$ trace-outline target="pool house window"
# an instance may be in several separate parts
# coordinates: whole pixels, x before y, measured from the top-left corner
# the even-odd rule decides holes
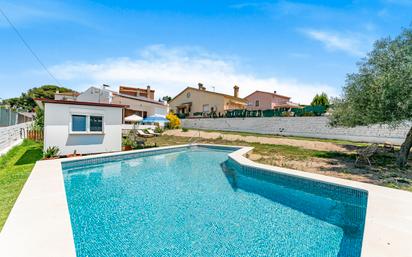
[[[103,130],[103,117],[101,116],[90,116],[90,131],[95,132],[102,132]]]
[[[86,115],[72,115],[72,131],[75,132],[86,132]]]
[[[71,123],[70,132],[74,134],[79,133],[96,133],[103,132],[103,116],[101,115],[92,115],[76,114],[72,114],[71,117]]]

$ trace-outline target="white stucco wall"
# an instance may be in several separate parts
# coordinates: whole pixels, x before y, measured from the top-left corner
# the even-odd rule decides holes
[[[346,140],[366,142],[374,142],[381,143],[388,142],[396,144],[401,144],[404,140],[409,129],[412,124],[411,122],[405,124],[395,129],[391,128],[387,125],[361,126],[352,128],[336,127],[328,126],[328,117],[276,117],[266,118],[263,117],[259,118],[229,118],[207,119],[182,119],[182,127],[215,130],[238,131],[277,135],[297,136],[318,138],[322,138]]]
[[[118,104],[129,105],[128,109],[147,112],[147,117],[156,114],[165,115],[169,112],[169,108],[168,104],[160,104],[160,103],[150,99],[147,99],[147,101],[140,100],[135,98],[131,98],[119,95],[108,90],[103,90],[99,88],[95,87],[91,87],[83,92],[77,97],[77,101],[85,102],[104,103]]]
[[[127,109],[138,111],[143,111],[147,112],[147,116],[150,116],[156,114],[166,115],[168,111],[168,106],[167,104],[165,105],[158,102],[144,101],[127,97],[121,96],[114,94],[112,100],[111,104],[117,104],[128,105]]]
[[[21,142],[22,139],[26,138],[28,129],[30,128],[32,124],[31,122],[26,122],[28,123],[22,123],[11,126],[5,127],[0,127],[0,155],[7,153],[7,151],[11,149],[11,146],[14,146],[16,142]]]
[[[66,155],[75,152],[83,154],[121,151],[122,115],[122,108],[95,106],[73,105],[46,103],[45,104],[44,139],[44,150],[51,146],[57,146],[60,150],[60,155]],[[74,134],[70,133],[71,113],[82,114],[98,114],[103,116],[103,133],[99,134]]]
[[[111,103],[112,98],[112,94],[110,91],[106,90],[102,90],[99,88],[94,87],[90,87],[90,88],[83,92],[77,97],[77,101],[87,102],[104,103]]]

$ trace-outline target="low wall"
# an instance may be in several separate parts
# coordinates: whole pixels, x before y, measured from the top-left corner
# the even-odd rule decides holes
[[[395,144],[401,144],[405,138],[407,133],[412,125],[412,121],[407,123],[394,129],[386,125],[360,126],[352,128],[338,127],[334,127],[328,126],[328,117],[275,117],[263,118],[225,118],[189,119],[182,119],[182,127],[198,129],[217,130],[247,132],[276,135],[295,136],[345,140],[365,142],[373,142],[380,143],[389,142]]]
[[[3,150],[14,144],[17,140],[23,139],[27,137],[27,131],[30,126],[31,126],[31,122],[27,123],[23,123],[11,126],[5,127],[0,127],[0,152],[3,152]]]

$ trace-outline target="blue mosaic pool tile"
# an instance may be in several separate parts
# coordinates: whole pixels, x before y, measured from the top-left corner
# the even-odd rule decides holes
[[[158,149],[149,151],[133,152],[133,153],[113,155],[104,157],[98,157],[85,159],[81,160],[67,161],[62,162],[62,167],[63,169],[67,169],[86,166],[90,165],[103,164],[101,163],[113,162],[131,159],[139,157],[145,157],[159,154],[163,154],[171,152],[182,151],[188,148],[188,146],[181,146],[183,147],[179,147],[168,149]]]
[[[230,158],[227,162],[229,167],[233,169],[240,175],[242,175],[283,186],[289,189],[293,189],[301,191],[324,198],[327,198],[340,203],[336,205],[340,209],[326,214],[322,208],[317,210],[313,208],[313,205],[308,205],[307,209],[303,206],[293,206],[293,203],[290,203],[292,208],[295,208],[321,219],[344,228],[350,233],[350,231],[356,230],[358,234],[360,228],[363,232],[364,223],[366,216],[367,199],[368,195],[367,191],[315,180],[274,172],[274,171],[246,165],[242,165]]]
[[[333,199],[342,202],[362,207],[366,207],[367,203],[367,191],[321,181],[289,175],[281,173],[277,173],[273,171],[255,167],[240,164],[230,158],[230,165],[233,165],[236,170],[241,173],[269,181],[273,183],[280,184],[310,193]]]
[[[276,172],[270,170],[240,164],[226,155],[238,148],[228,147],[195,145],[168,149],[155,149],[150,151],[129,153],[74,161],[62,162],[77,255],[82,256],[120,255],[139,256],[322,256],[360,256],[367,201],[367,191]],[[154,156],[173,152],[177,152],[162,159]]]
[[[235,151],[240,148],[236,147],[225,146],[205,145],[194,145],[192,146],[187,146],[177,147],[165,149],[155,149],[147,151],[142,151],[125,154],[111,155],[112,156],[90,158],[82,160],[66,161],[62,161],[62,168],[67,169],[86,166],[89,165],[95,165],[105,163],[131,159],[139,157],[144,157],[173,152],[180,151],[191,148],[204,148],[224,151],[231,150]]]

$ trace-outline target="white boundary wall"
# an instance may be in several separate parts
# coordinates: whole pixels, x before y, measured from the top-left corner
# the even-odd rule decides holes
[[[224,118],[186,119],[182,119],[182,127],[188,128],[214,130],[249,132],[265,134],[322,138],[381,143],[388,142],[395,144],[401,144],[404,140],[408,131],[412,125],[412,122],[408,122],[394,129],[386,125],[360,126],[352,128],[338,127],[334,127],[328,126],[328,117],[271,117],[269,118],[261,117],[259,118]]]
[[[27,123],[23,123],[5,127],[0,127],[0,155],[5,154],[10,146],[15,145],[16,142],[22,139],[26,138],[28,129],[31,125],[33,123],[29,122]]]

